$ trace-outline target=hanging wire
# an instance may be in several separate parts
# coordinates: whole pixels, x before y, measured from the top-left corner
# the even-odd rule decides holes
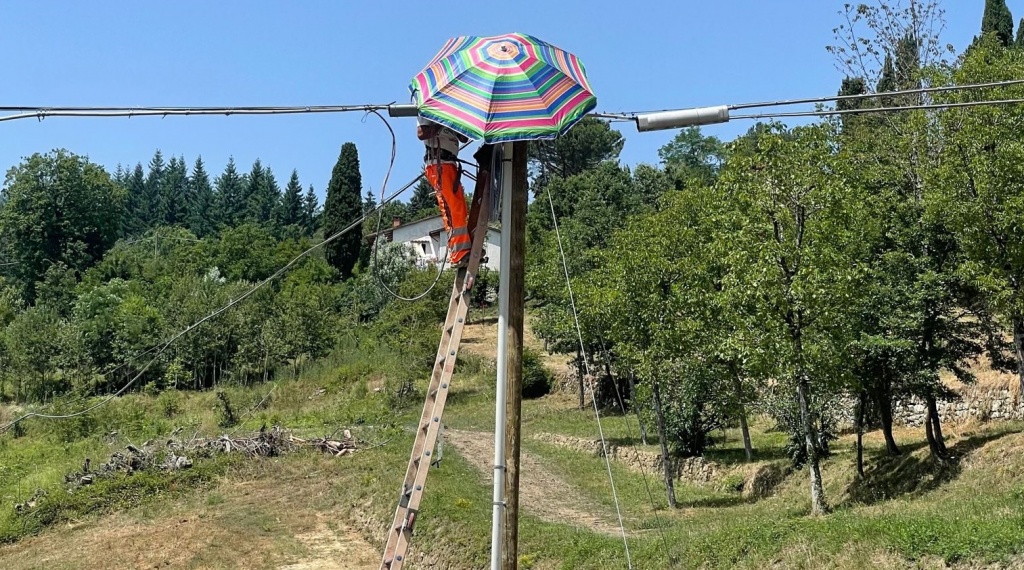
[[[730,104],[725,106],[731,110],[740,110],[753,108],[796,105],[801,104],[821,103],[890,97],[917,94],[957,91],[971,91],[981,89],[989,89],[1024,84],[1024,79],[960,85],[931,87],[895,91],[794,99],[750,103]],[[659,109],[655,110],[634,111],[615,113],[591,113],[593,116],[615,120],[634,120],[639,115],[677,110],[678,109]],[[858,111],[865,112],[878,112],[884,109],[866,109]],[[982,104],[998,104],[1002,101],[991,101],[978,103]],[[733,116],[730,118],[750,118],[746,116]],[[894,110],[907,110],[903,107]],[[921,107],[911,107],[915,109]]]
[[[613,381],[612,384],[615,389],[615,394],[627,428],[627,435],[634,444],[633,449],[637,463],[640,467],[645,489],[650,502],[664,550],[669,563],[674,565],[677,561],[672,553],[657,506],[644,464],[640,457],[639,451],[635,445],[636,440],[622,394],[617,383]],[[607,362],[612,362],[604,338],[600,337],[600,345]],[[636,415],[639,428],[643,429],[642,420],[637,410]],[[663,457],[663,461],[668,459]]]
[[[438,267],[437,274],[429,286],[421,293],[412,297],[405,297],[390,288],[384,281],[377,270],[379,245],[383,213],[383,209],[379,209],[373,245],[373,261],[371,265],[371,270],[380,286],[392,296],[402,301],[413,302],[421,299],[428,295],[441,278],[447,261],[447,256],[444,257]],[[366,114],[375,114],[384,124],[391,135],[391,153],[389,163],[381,189],[382,200],[396,158],[397,148],[397,137],[389,122],[377,110],[370,110]],[[425,173],[420,173],[413,182],[414,184],[424,177]]]
[[[625,551],[627,567],[633,569],[623,518],[612,471],[607,443],[604,434],[601,418],[596,399],[596,392],[583,338],[565,254],[562,244],[558,223],[550,192],[546,192],[548,200],[562,264],[567,285],[572,313],[580,345],[581,356],[591,385],[592,400],[604,457]]]
[[[388,108],[392,104],[369,104],[365,105],[280,106],[274,107],[91,107],[49,107],[27,106],[1,106],[0,112],[17,112],[14,114],[0,115],[0,122],[34,118],[40,120],[50,117],[71,117],[90,118],[152,116],[164,117],[168,116],[241,115],[267,115],[366,112]]]
[[[1012,99],[931,104],[874,108],[793,112],[769,113],[738,115],[732,115],[730,119],[759,119],[772,118],[838,116],[871,113],[878,113],[904,111],[947,109],[973,107],[991,105],[1013,105],[1024,104],[1024,98]]]
[[[4,432],[23,420],[35,417],[45,419],[67,419],[83,415],[104,405],[123,394],[137,382],[142,376],[174,342],[206,322],[224,313],[282,275],[302,259],[314,251],[334,241],[360,225],[374,211],[372,210],[362,215],[340,231],[311,246],[297,255],[286,264],[264,280],[258,283],[241,295],[171,337],[165,342],[137,355],[136,359],[155,351],[157,352],[136,375],[115,392],[93,405],[69,414],[48,414],[36,412],[29,412],[1,426],[0,433]],[[419,178],[413,180],[386,198],[382,198],[382,202],[374,209],[379,210],[415,183]]]

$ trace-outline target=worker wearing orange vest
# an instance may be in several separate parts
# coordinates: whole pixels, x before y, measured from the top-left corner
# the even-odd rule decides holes
[[[418,139],[425,142],[426,150],[424,161],[427,179],[434,188],[445,229],[449,236],[447,246],[450,262],[454,265],[458,265],[468,260],[471,247],[471,238],[468,227],[468,213],[464,190],[461,183],[462,170],[458,158],[460,143],[468,142],[468,138],[448,128],[428,120],[420,116],[418,120],[417,133]]]

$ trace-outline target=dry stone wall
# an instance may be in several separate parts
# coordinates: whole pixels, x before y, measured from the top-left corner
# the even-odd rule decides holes
[[[937,402],[938,413],[943,423],[961,423],[969,420],[986,421],[1024,420],[1024,403],[1012,390],[1005,389],[986,389],[972,390],[965,393],[959,399],[946,402]],[[894,421],[899,424],[912,427],[923,426],[925,421],[926,409],[924,401],[916,398],[912,398],[906,401],[897,402],[894,411]]]

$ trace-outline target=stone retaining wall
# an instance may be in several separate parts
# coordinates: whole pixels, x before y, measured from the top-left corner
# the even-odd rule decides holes
[[[991,389],[989,390],[972,390],[964,394],[957,400],[946,402],[937,402],[938,413],[943,423],[961,423],[972,419],[981,421],[1000,420],[1024,420],[1024,403],[1010,389]],[[906,401],[894,403],[894,422],[901,425],[915,427],[924,425],[926,410],[925,402],[917,398],[912,398]]]
[[[608,454],[614,460],[620,462],[633,469],[648,472],[660,472],[663,468],[660,454],[630,446],[620,446],[613,443],[608,443]],[[700,457],[673,460],[672,470],[676,479],[699,483],[711,482],[718,474],[719,466]],[[603,456],[600,442],[577,437],[546,433],[534,434],[536,440],[599,457]]]

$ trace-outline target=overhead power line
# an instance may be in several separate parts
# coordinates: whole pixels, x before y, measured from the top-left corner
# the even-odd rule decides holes
[[[859,114],[923,110],[933,110],[985,106],[1010,105],[1024,104],[1024,98],[1010,99],[931,104],[854,109],[788,112],[776,112],[736,115],[731,115],[730,119],[755,119],[824,116],[835,116]]]
[[[387,109],[394,104],[366,104],[362,105],[283,106],[247,107],[53,107],[27,106],[0,106],[0,112],[7,112],[15,114],[0,115],[0,122],[35,118],[39,120],[51,117],[91,117],[95,118],[114,117],[170,116],[253,115],[274,115],[328,113],[363,112],[377,111]]]

